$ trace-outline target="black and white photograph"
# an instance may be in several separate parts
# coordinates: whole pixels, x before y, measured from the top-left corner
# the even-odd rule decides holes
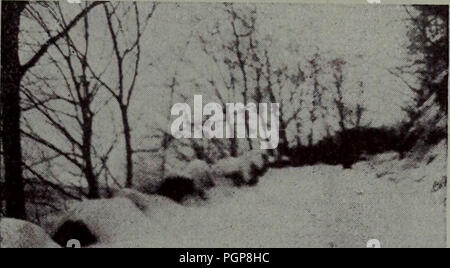
[[[447,216],[449,5],[354,4],[109,1],[8,1],[1,1],[0,198],[0,248],[176,248],[180,249],[363,248],[442,248],[447,246]],[[264,255],[241,258],[226,253],[221,261],[265,261]],[[187,254],[175,262],[215,262],[205,255],[205,259]]]

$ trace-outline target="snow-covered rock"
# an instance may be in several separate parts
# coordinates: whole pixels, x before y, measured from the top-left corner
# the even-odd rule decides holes
[[[0,248],[60,248],[42,228],[32,223],[15,219],[7,218],[0,218]]]
[[[99,243],[110,243],[114,241],[130,240],[134,240],[138,239],[144,235],[151,237],[150,233],[152,226],[150,219],[144,215],[144,214],[130,199],[118,197],[110,199],[90,200],[83,201],[73,205],[67,210],[67,212],[56,221],[53,227],[52,236],[67,222],[82,222],[96,238]]]

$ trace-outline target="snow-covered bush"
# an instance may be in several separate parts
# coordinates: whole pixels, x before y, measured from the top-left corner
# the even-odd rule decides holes
[[[212,169],[210,165],[202,160],[196,159],[191,161],[185,165],[182,163],[176,166],[168,165],[167,170],[165,175],[165,179],[169,178],[182,177],[190,179],[194,182],[197,188],[202,189],[206,189],[211,187],[214,185],[214,181]]]
[[[214,175],[218,177],[225,177],[233,180],[236,186],[247,185],[253,185],[257,183],[260,176],[261,176],[267,171],[268,161],[268,157],[263,153],[259,151],[250,151],[238,157],[230,157],[224,158],[216,162],[213,166]]]
[[[206,199],[206,190],[214,186],[214,179],[212,170],[209,164],[202,160],[196,159],[184,166],[178,165],[176,167],[168,165],[165,176],[159,185],[156,191],[157,194],[165,196],[179,203],[183,203],[189,196],[194,198],[199,197],[204,200]]]
[[[179,203],[183,203],[188,198],[194,198],[199,197],[204,200],[206,200],[206,194],[202,187],[201,188],[197,182],[193,179],[181,176],[172,176],[170,177],[166,177],[157,190],[157,194],[167,197]]]
[[[59,247],[44,230],[40,227],[29,222],[8,218],[0,218],[0,248],[59,248]]]
[[[157,191],[158,187],[163,180],[163,179],[151,174],[146,174],[148,175],[142,175],[136,176],[134,177],[133,188],[139,191],[139,192],[151,194],[151,193],[155,193]]]
[[[197,186],[202,189],[210,188],[210,187],[214,186],[214,180],[212,172],[211,167],[209,164],[202,160],[197,159],[192,161],[191,161],[186,168],[186,173],[189,178],[193,179]]]

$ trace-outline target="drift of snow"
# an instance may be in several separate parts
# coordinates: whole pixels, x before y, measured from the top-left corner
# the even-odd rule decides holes
[[[137,240],[143,237],[148,237],[152,226],[150,219],[144,215],[142,211],[137,208],[133,202],[126,198],[117,197],[112,199],[88,200],[76,203],[70,206],[66,213],[54,222],[50,233],[54,234],[66,221],[80,221],[85,224],[92,233],[97,239],[100,244],[105,243],[110,243],[115,241],[130,240]]]
[[[71,218],[82,220],[102,239],[95,247],[190,247],[211,248],[236,247],[241,248],[256,247],[365,247],[369,239],[378,239],[384,247],[444,247],[446,243],[446,187],[435,187],[436,182],[443,182],[447,174],[447,144],[443,142],[426,153],[420,162],[415,158],[400,159],[394,154],[386,154],[372,157],[367,161],[356,163],[352,170],[345,170],[338,166],[319,165],[295,168],[271,169],[256,186],[238,188],[228,185],[213,188],[208,192],[210,199],[201,206],[182,206],[160,196],[149,196],[130,189],[119,194],[124,198],[118,198],[80,203]]]
[[[60,248],[42,228],[29,222],[8,218],[0,218],[0,248]]]
[[[132,189],[122,189],[114,195],[118,197],[126,198],[133,202],[142,212],[153,220],[163,219],[159,213],[163,212],[167,208],[171,208],[166,212],[174,213],[178,211],[180,212],[185,208],[166,197],[158,195],[148,195]]]

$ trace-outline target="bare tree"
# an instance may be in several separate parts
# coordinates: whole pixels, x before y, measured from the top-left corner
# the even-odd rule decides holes
[[[20,104],[20,84],[25,73],[36,64],[52,45],[67,34],[87,13],[95,7],[101,4],[100,2],[93,2],[84,9],[78,14],[60,31],[47,40],[26,63],[21,63],[19,59],[19,39],[21,15],[28,3],[24,1],[19,2],[7,1],[2,1],[1,46],[1,96],[3,129],[2,134],[2,139],[4,150],[5,180],[5,185],[6,215],[10,217],[24,219],[26,216],[25,207],[24,184],[22,170],[22,154],[20,128],[21,109]]]
[[[366,110],[366,108],[360,103],[362,102],[358,102],[356,105],[354,113],[354,125],[356,128],[360,128],[362,125],[362,121],[363,115]],[[359,92],[358,93],[360,97],[364,94],[364,83],[363,81],[359,81],[358,84],[358,88]]]
[[[131,187],[133,184],[133,154],[135,153],[132,143],[132,129],[130,124],[129,111],[132,101],[133,94],[136,89],[136,82],[138,77],[141,60],[141,40],[149,21],[156,10],[157,4],[153,3],[149,11],[143,17],[137,3],[134,2],[130,4],[122,3],[103,3],[103,7],[110,39],[112,44],[113,56],[116,66],[116,83],[112,84],[107,82],[99,75],[93,75],[108,91],[116,102],[119,107],[123,130],[123,135],[125,146],[126,170],[126,187]],[[128,35],[124,27],[126,20],[131,18],[133,21],[134,33]],[[131,38],[132,42],[120,42]],[[130,61],[132,66],[126,65]],[[131,77],[129,81],[125,78]],[[131,69],[131,73],[126,72]]]
[[[320,107],[322,94],[322,88],[320,83],[319,78],[322,73],[322,66],[320,66],[320,62],[321,58],[319,54],[315,53],[310,60],[308,58],[308,65],[311,70],[310,77],[312,80],[312,105],[309,110],[309,114],[312,125],[314,125],[319,117],[317,114]],[[312,126],[308,137],[308,145],[312,147],[314,140],[314,130]]]
[[[338,58],[330,61],[331,68],[333,69],[333,81],[335,93],[334,102],[336,106],[338,114],[338,121],[340,129],[343,133],[347,130],[346,125],[346,119],[347,111],[346,106],[344,100],[343,86],[344,80],[343,68],[346,63],[344,60]]]
[[[243,48],[242,47],[243,38],[248,39],[248,37],[254,34],[255,30],[256,15],[256,10],[250,10],[250,18],[247,19],[242,17],[234,10],[233,5],[229,5],[229,7],[225,9],[231,17],[230,22],[232,30],[233,40],[230,44],[226,46],[230,52],[235,55],[235,59],[231,61],[235,61],[238,68],[242,77],[242,81],[243,89],[242,93],[244,105],[247,106],[249,99],[249,79],[247,71],[249,58],[250,54],[248,50],[248,45]],[[251,133],[250,132],[249,125],[249,116],[247,110],[245,113],[245,125],[247,134]],[[254,149],[253,148],[252,142],[248,134],[247,139],[250,150]],[[243,29],[239,31],[238,27]]]
[[[48,76],[42,77],[31,71],[25,84],[22,89],[28,103],[26,110],[38,111],[53,129],[63,137],[65,141],[63,145],[58,145],[47,138],[39,135],[26,120],[24,136],[43,145],[56,153],[56,156],[61,156],[80,171],[80,176],[84,177],[87,181],[89,188],[87,196],[92,199],[100,197],[98,180],[100,175],[106,168],[106,161],[114,146],[114,141],[105,154],[101,154],[93,145],[94,131],[93,125],[95,117],[109,101],[103,102],[95,105],[95,99],[101,86],[92,76],[88,68],[88,63],[93,59],[89,59],[90,41],[90,31],[89,14],[83,17],[82,42],[76,42],[69,34],[62,38],[63,42],[54,43],[58,56],[48,52],[48,57],[52,67],[57,71],[56,81],[62,81],[63,87],[59,87],[51,82]],[[36,21],[47,34],[51,37],[51,26],[47,25],[37,9],[32,6],[28,6],[25,14]],[[54,19],[66,27],[66,20],[59,3],[52,5],[46,5],[45,7]],[[96,162],[94,158],[98,158]]]
[[[334,96],[334,103],[336,107],[340,132],[340,138],[341,136],[340,144],[342,157],[343,167],[347,169],[351,168],[354,160],[353,142],[349,139],[348,132],[349,127],[347,126],[349,118],[349,115],[351,115],[351,110],[348,108],[344,99],[344,68],[346,64],[346,61],[340,58],[337,58],[330,61],[329,64],[333,71],[332,75],[333,77],[333,84],[335,93]]]
[[[215,25],[206,35],[199,36],[203,51],[211,58],[216,65],[220,74],[219,79],[215,78],[208,79],[208,83],[215,95],[224,106],[227,101],[226,96],[233,97],[240,96],[245,106],[253,100],[259,103],[269,102],[280,104],[280,143],[277,150],[280,158],[289,154],[289,143],[287,135],[287,130],[290,124],[295,122],[301,109],[299,98],[301,94],[300,86],[305,80],[302,68],[298,65],[291,69],[284,65],[276,65],[272,63],[272,57],[277,57],[269,51],[271,47],[269,43],[258,35],[257,10],[253,7],[240,9],[231,4],[225,4],[224,13],[226,14],[224,23]],[[231,139],[229,149],[231,156],[237,156],[239,149],[238,139]],[[248,148],[253,149],[252,140],[247,136]],[[246,132],[249,133],[248,116],[246,111]],[[294,111],[288,109],[296,102]],[[292,98],[286,98],[288,94]]]
[[[165,131],[164,131],[161,144],[162,154],[161,173],[161,177],[164,178],[166,174],[167,155],[167,151],[173,138],[170,134]],[[176,74],[172,79],[172,80],[169,86],[170,91],[169,102],[169,109],[173,105],[175,90],[176,85],[177,87]],[[168,112],[167,117],[167,121],[170,121],[171,114],[169,110]]]

